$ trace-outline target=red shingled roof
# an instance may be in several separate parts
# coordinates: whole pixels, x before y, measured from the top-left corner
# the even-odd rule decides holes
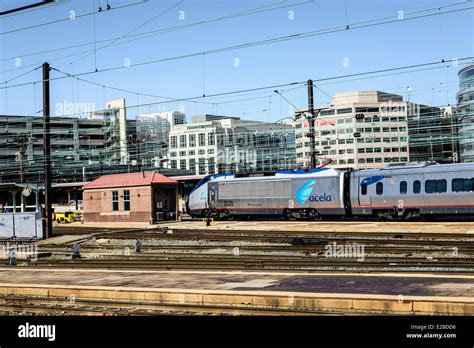
[[[137,173],[114,174],[108,175],[104,175],[98,178],[83,186],[83,189],[110,188],[115,187],[145,186],[155,184],[177,184],[178,182],[161,174],[153,172],[135,172]]]

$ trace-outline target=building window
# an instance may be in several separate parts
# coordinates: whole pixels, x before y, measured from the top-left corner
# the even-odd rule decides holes
[[[194,156],[195,154],[195,150],[190,150],[189,152],[189,156]]]
[[[406,181],[402,181],[400,184],[400,194],[407,194],[407,183]]]
[[[378,195],[382,195],[383,193],[383,184],[382,182],[378,182],[376,185],[376,194]]]
[[[177,169],[177,160],[171,160],[171,168],[173,169]]]
[[[177,148],[177,136],[171,136],[170,141],[170,147],[173,148]]]
[[[205,155],[205,150],[203,149],[199,149],[198,151],[198,155]]]
[[[447,190],[447,181],[444,179],[440,180],[427,180],[425,183],[425,192],[428,193],[445,193]]]
[[[196,145],[196,135],[194,134],[190,134],[189,137],[189,146],[191,147],[195,147]]]
[[[205,166],[205,159],[203,158],[199,158],[199,175],[207,174],[206,173]]]
[[[123,193],[123,197],[124,211],[130,211],[130,191],[128,190],[124,190]]]
[[[210,174],[215,173],[215,167],[214,158],[209,158],[208,161],[209,172]]]
[[[331,110],[324,110],[320,112],[321,117],[322,116],[333,115],[335,114],[335,110],[333,109],[329,109]]]
[[[352,113],[352,108],[345,108],[341,109],[337,109],[337,114],[341,114]]]
[[[199,140],[198,146],[205,146],[205,134],[203,133],[199,133],[198,136],[198,142]]]
[[[209,133],[208,136],[208,145],[215,145],[215,137],[214,133]]]
[[[119,209],[119,204],[118,191],[112,191],[112,207],[113,211],[118,211]]]
[[[186,168],[186,161],[187,160],[184,159],[180,160],[180,169],[181,169],[185,170]]]
[[[224,144],[224,135],[222,134],[218,134],[217,137],[217,145],[219,146],[223,146]]]
[[[187,139],[186,135],[180,135],[180,147],[183,148],[187,147],[187,141],[186,137]]]
[[[189,170],[193,173],[195,174],[196,170],[196,164],[195,159],[190,159],[189,162]]]

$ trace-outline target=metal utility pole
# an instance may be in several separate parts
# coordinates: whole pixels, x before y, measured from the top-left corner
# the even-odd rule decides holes
[[[14,141],[18,144],[19,148],[18,160],[19,164],[20,183],[24,183],[24,160],[26,149],[25,145],[29,142],[29,138],[25,136],[18,136],[14,138]]]
[[[44,167],[45,171],[45,221],[44,239],[52,237],[52,219],[51,174],[51,162],[50,139],[50,87],[49,76],[50,68],[49,64],[45,62],[42,66],[43,74],[43,125],[44,159],[45,163]]]
[[[313,86],[313,82],[311,79],[307,81],[308,87],[308,111],[306,114],[306,118],[309,124],[309,134],[307,135],[310,139],[310,164],[311,168],[316,168],[315,145],[315,119],[316,119],[314,107]]]

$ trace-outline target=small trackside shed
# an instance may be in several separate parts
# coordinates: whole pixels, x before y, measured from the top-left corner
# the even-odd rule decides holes
[[[148,222],[152,223],[162,220],[174,220],[177,216],[177,194],[178,182],[161,174],[154,172],[138,172],[134,173],[105,175],[83,186],[83,204],[84,202],[83,214],[85,222]]]

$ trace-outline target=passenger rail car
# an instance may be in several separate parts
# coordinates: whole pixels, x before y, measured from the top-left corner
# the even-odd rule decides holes
[[[474,215],[474,163],[456,164],[439,164],[431,162],[426,162],[412,165],[388,167],[380,170],[360,170],[352,173],[350,190],[352,211],[353,215],[373,215],[383,218],[393,218],[398,217],[407,219],[424,216],[459,215]]]
[[[206,216],[211,215],[219,218],[256,215],[283,216],[290,219],[303,218],[317,219],[326,216],[341,216],[378,217],[384,219],[409,219],[427,216],[460,215],[474,215],[474,164],[451,164],[441,165],[434,162],[419,162],[373,170],[362,170],[351,172],[345,172],[329,168],[317,168],[310,170],[280,171],[258,175],[224,174],[210,175],[202,179],[191,193],[187,204],[188,212],[193,216]]]

